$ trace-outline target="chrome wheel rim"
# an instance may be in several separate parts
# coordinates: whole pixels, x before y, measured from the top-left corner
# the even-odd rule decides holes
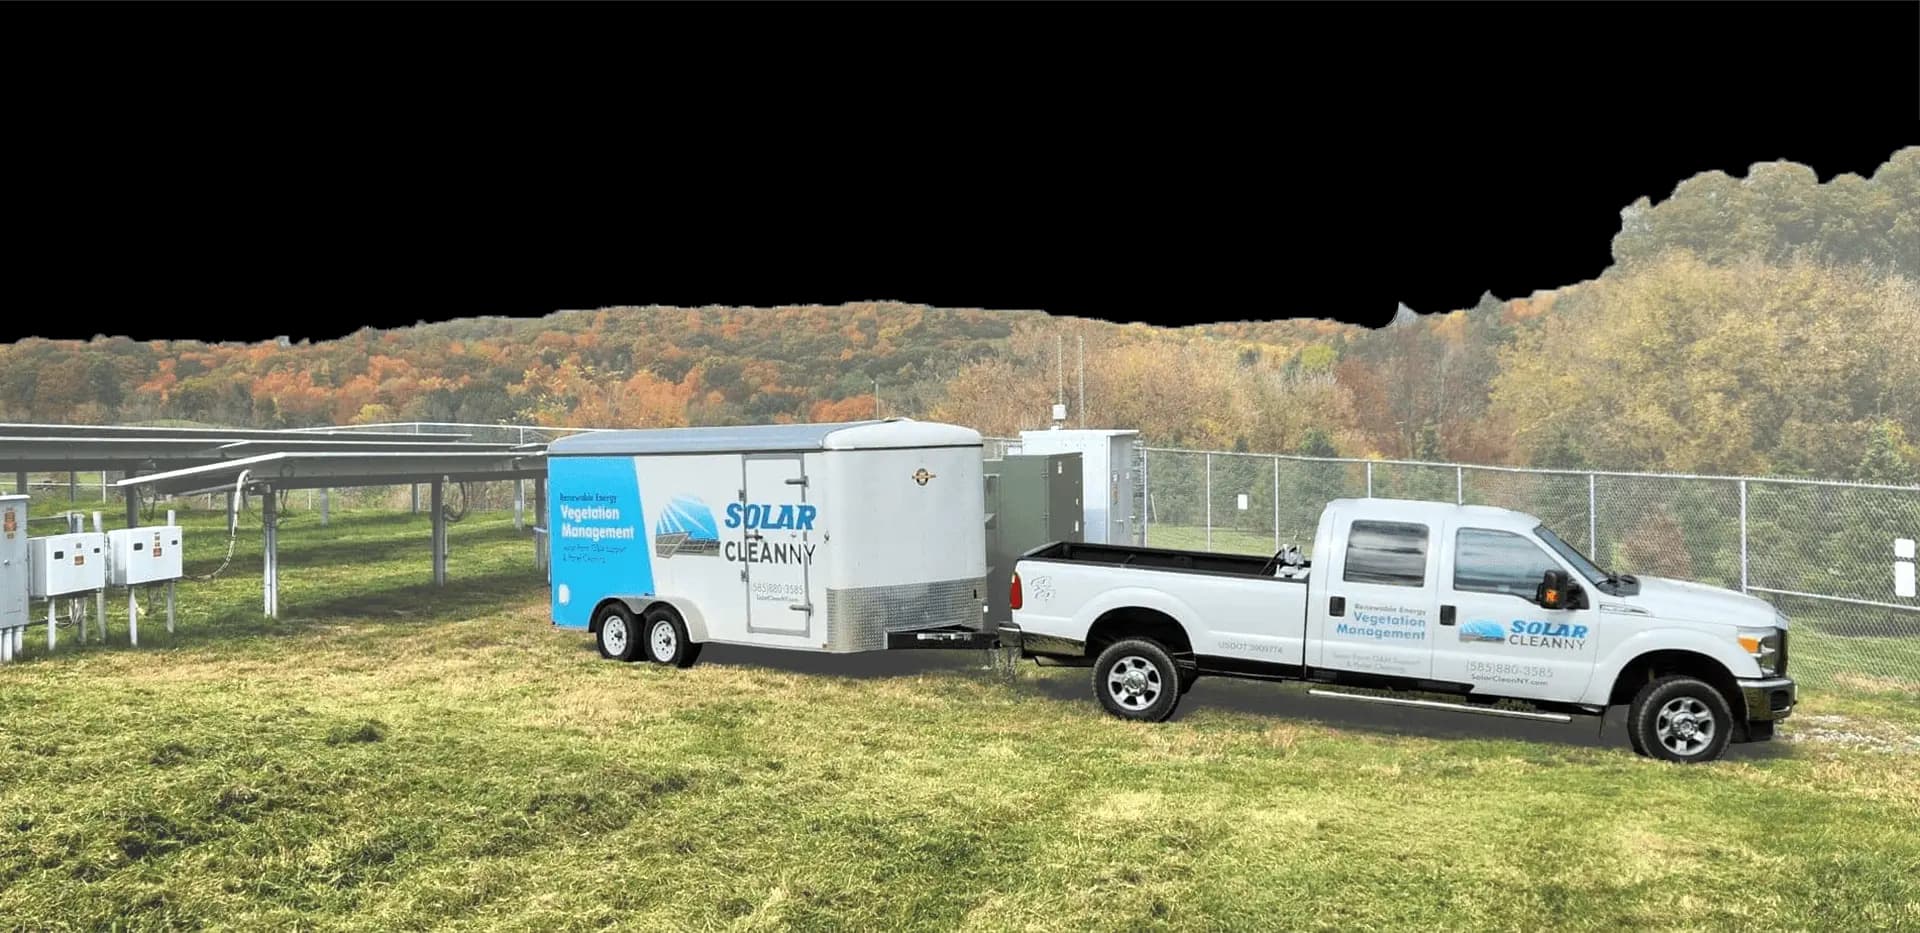
[[[1677,755],[1689,757],[1699,754],[1712,743],[1717,727],[1713,713],[1702,701],[1694,697],[1680,697],[1669,701],[1659,709],[1656,719],[1656,735],[1662,746]]]
[[[1152,706],[1160,696],[1164,686],[1159,670],[1146,658],[1139,656],[1127,656],[1118,660],[1109,670],[1107,677],[1107,686],[1110,694],[1120,706],[1130,711],[1142,711]]]
[[[664,662],[670,660],[674,653],[676,641],[672,624],[664,619],[655,623],[651,631],[650,640],[655,659]]]
[[[617,617],[611,617],[604,621],[602,629],[602,638],[610,654],[618,655],[625,652],[628,642],[628,632],[625,620]]]

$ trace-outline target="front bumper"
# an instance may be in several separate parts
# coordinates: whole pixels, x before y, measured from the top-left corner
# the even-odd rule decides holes
[[[1793,679],[1782,677],[1775,678],[1738,680],[1737,684],[1743,695],[1747,712],[1746,717],[1749,722],[1771,722],[1785,719],[1789,717],[1797,701],[1797,689]]]

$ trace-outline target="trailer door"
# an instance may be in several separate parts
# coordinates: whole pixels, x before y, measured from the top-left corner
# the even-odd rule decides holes
[[[809,500],[807,481],[800,455],[750,455],[744,458],[744,498],[737,517],[742,535],[741,550],[748,590],[748,631],[758,633],[803,636],[810,635],[813,608],[808,602],[810,565],[819,539],[816,529],[818,510]]]

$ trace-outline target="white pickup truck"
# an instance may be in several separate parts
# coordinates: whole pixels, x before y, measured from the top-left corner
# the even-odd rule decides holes
[[[1370,498],[1334,500],[1320,518],[1309,563],[1292,548],[1270,558],[1098,544],[1055,543],[1030,551],[1016,563],[1010,590],[1011,621],[999,626],[1000,643],[1042,663],[1092,667],[1096,698],[1115,716],[1144,721],[1164,721],[1200,675],[1309,682],[1313,695],[1563,722],[1628,703],[1630,740],[1637,753],[1680,763],[1719,758],[1729,742],[1765,741],[1796,704],[1796,686],[1786,676],[1788,620],[1766,601],[1702,584],[1608,573],[1528,514],[1499,508]]]

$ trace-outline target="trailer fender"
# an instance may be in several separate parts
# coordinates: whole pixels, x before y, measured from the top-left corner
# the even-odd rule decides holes
[[[657,605],[671,606],[680,616],[686,628],[689,641],[698,644],[708,640],[708,633],[703,617],[692,602],[683,597],[639,596],[623,595],[616,597],[628,606],[629,610],[638,618]]]

